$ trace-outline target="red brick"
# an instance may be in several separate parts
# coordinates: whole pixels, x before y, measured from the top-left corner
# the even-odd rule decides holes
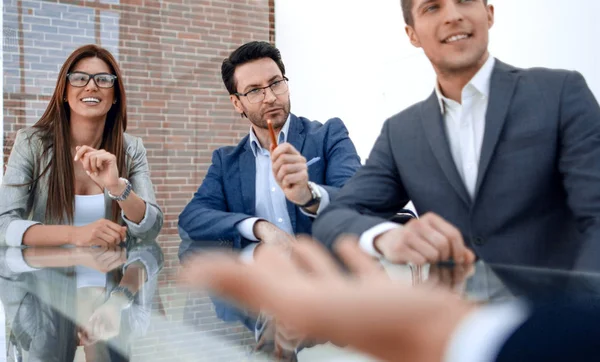
[[[220,63],[228,53],[243,43],[252,40],[266,40],[274,42],[274,0],[122,0],[117,4],[107,4],[97,1],[69,0],[58,0],[42,3],[91,8],[101,15],[117,14],[118,38],[114,44],[101,44],[102,39],[96,39],[97,43],[119,51],[114,53],[121,66],[128,99],[128,133],[142,137],[148,153],[148,160],[158,201],[165,214],[165,222],[159,240],[165,254],[165,266],[170,268],[160,277],[162,285],[174,285],[179,262],[176,254],[179,243],[177,232],[178,215],[197,189],[210,164],[212,152],[217,147],[236,144],[248,131],[248,121],[242,118],[234,111],[220,77]],[[28,44],[4,49],[4,67],[6,78],[4,96],[4,159],[6,164],[16,130],[33,124],[43,112],[51,95],[47,90],[56,80],[56,71],[38,70],[32,61],[45,62],[30,55],[35,50]],[[57,46],[52,52],[66,56],[63,49],[72,49],[80,44],[74,44],[69,36],[65,35],[65,42],[56,42]],[[174,312],[187,295],[174,288],[170,295]],[[240,331],[222,324],[210,322],[211,329],[220,329],[234,338],[238,337]],[[145,346],[160,348],[161,339],[140,340],[140,356]],[[4,27],[17,29],[18,25],[5,20]],[[21,2],[5,2],[5,12],[8,7]],[[34,13],[26,19],[49,15]],[[209,307],[210,301],[205,297],[200,301]],[[95,28],[96,24],[80,24],[88,28]],[[33,74],[42,82],[32,83]],[[22,57],[24,71],[18,69]],[[20,84],[35,84],[24,88]],[[171,360],[178,360],[177,356],[171,356]],[[23,29],[31,25],[23,23]]]

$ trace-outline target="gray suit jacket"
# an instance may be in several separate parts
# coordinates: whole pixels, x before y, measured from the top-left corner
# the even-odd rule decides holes
[[[49,172],[30,187],[26,186],[9,186],[29,183],[41,173],[52,157],[50,151],[44,159],[40,158],[43,150],[41,141],[32,128],[27,128],[18,131],[8,162],[5,174],[0,187],[0,246],[21,246],[24,233],[28,228],[37,223],[46,223],[45,217],[49,179]],[[127,227],[130,235],[146,239],[153,239],[157,237],[162,227],[163,221],[163,214],[156,202],[153,186],[151,182],[148,164],[146,157],[146,151],[140,138],[124,134],[124,147],[127,155],[126,160],[127,173],[126,177],[132,183],[133,191],[146,202],[146,214],[143,220],[137,225],[123,217],[121,218]],[[112,203],[105,190],[105,217],[110,220],[112,213]]]
[[[387,120],[365,165],[344,187],[336,198],[314,223],[313,234],[330,246],[341,233],[360,234],[387,219],[412,199],[418,213],[435,212],[457,227],[462,233],[466,242],[478,256],[489,262],[528,264],[543,261],[568,268],[576,263],[583,268],[600,266],[600,107],[579,73],[560,70],[540,69],[519,69],[497,61],[491,77],[490,93],[475,196],[471,199],[459,175],[451,154],[436,93]]]

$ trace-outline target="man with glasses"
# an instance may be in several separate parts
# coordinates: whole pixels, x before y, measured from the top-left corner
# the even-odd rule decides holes
[[[238,48],[222,63],[222,77],[235,110],[250,121],[250,133],[236,146],[225,146],[214,151],[210,168],[201,186],[179,217],[179,230],[181,238],[180,257],[191,249],[229,243],[236,249],[244,249],[242,255],[250,260],[261,244],[292,243],[296,234],[311,234],[313,220],[328,204],[330,200],[360,166],[360,160],[346,128],[340,119],[334,117],[323,124],[290,113],[290,98],[285,69],[279,50],[266,42],[250,42]],[[217,315],[225,320],[242,319],[250,329],[254,330],[254,320],[217,305]],[[267,124],[268,119],[272,122],[276,137],[274,145]]]

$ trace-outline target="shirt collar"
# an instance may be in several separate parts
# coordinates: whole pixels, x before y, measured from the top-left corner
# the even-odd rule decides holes
[[[491,79],[495,63],[495,58],[490,55],[484,64],[471,80],[465,85],[465,89],[469,84],[476,89],[480,93],[487,98],[489,95]],[[439,86],[439,82],[436,81],[435,91],[437,96],[440,108],[441,113],[445,114],[446,103],[450,100],[443,95]],[[464,93],[464,87],[463,90]]]
[[[251,126],[249,134],[249,140],[252,151],[255,158],[258,152],[264,149],[260,145],[258,138],[256,136],[252,126]],[[291,113],[290,113],[279,134],[278,144],[282,143],[287,142],[287,136],[290,124],[291,117]]]

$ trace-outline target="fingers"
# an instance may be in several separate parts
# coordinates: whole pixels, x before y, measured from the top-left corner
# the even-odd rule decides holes
[[[289,155],[299,155],[301,156],[300,152],[294,148],[291,144],[286,142],[287,143],[282,143],[277,146],[272,152],[271,157],[273,165],[277,160],[278,160],[280,156],[288,154]]]
[[[83,145],[85,146],[77,146],[76,149],[76,153],[74,157],[74,161],[77,161],[82,158],[82,156],[88,152],[92,152],[97,150],[93,148],[88,146]]]
[[[450,243],[448,239],[445,235],[441,233],[434,227],[427,223],[427,220],[424,220],[421,225],[417,228],[420,238],[427,242],[428,244],[434,251],[429,254],[428,260],[438,261],[439,260],[449,260],[451,257],[451,248]]]
[[[106,229],[102,229],[104,230],[99,230],[94,234],[95,238],[104,242],[110,247],[113,252],[119,243],[120,237],[119,239],[118,235],[110,234],[110,231]]]
[[[440,217],[432,213],[428,213],[420,219],[415,219],[410,221],[401,229],[391,231],[389,236],[384,235],[386,239],[387,248],[384,248],[386,258],[393,262],[410,262],[419,265],[426,263],[433,263],[453,259],[458,263],[471,262],[474,260],[474,254],[467,249],[464,244],[461,233],[456,228]]]
[[[93,174],[97,173],[96,160],[95,154],[99,151],[89,146],[77,146],[74,161],[80,160],[82,164],[85,171],[89,174]]]
[[[80,340],[80,343],[84,346],[88,346],[93,344],[96,343],[97,340],[90,335],[86,329],[82,329],[82,330],[78,332],[78,336]]]
[[[276,179],[279,183],[288,175],[299,173],[304,172],[302,171],[307,171],[306,163],[302,163],[301,161],[296,163],[284,164],[276,170],[274,167],[273,171]]]
[[[112,270],[124,264],[126,260],[123,260],[122,256],[122,252],[121,248],[117,247],[114,251],[107,252],[97,259],[98,263],[99,263],[108,271]]]
[[[108,152],[104,150],[97,150],[91,147],[87,146],[80,146],[76,147],[77,152],[75,156],[74,161],[81,160],[84,170],[90,174],[97,176],[98,172],[103,170],[106,163],[116,160],[115,156]]]
[[[393,263],[411,263],[417,265],[422,265],[429,262],[426,256],[420,251],[412,247],[421,243],[428,244],[420,235],[421,233],[417,231],[418,225],[415,221],[411,221],[404,227],[390,230],[379,236],[375,240],[375,244],[381,251],[387,260]]]
[[[304,171],[300,173],[297,173],[285,176],[279,183],[280,183],[282,188],[285,189],[292,187],[293,185],[300,184],[307,184],[308,180],[308,175],[307,171]]]
[[[289,262],[294,253],[293,245],[297,243],[296,239],[293,242],[289,241],[283,242],[276,242],[262,246],[260,252],[255,255],[255,267],[260,268],[260,272],[265,273],[271,273],[280,277],[284,276],[286,277],[298,272],[297,264],[294,262]],[[285,235],[289,235],[286,232]]]
[[[446,266],[432,265],[429,270],[426,286],[435,287],[439,287],[457,292],[461,289],[468,278],[473,275],[475,270],[473,264],[457,264],[452,266]]]
[[[120,243],[123,239],[121,233],[107,226],[100,230],[100,234],[104,235],[109,238],[108,240],[104,239],[105,240],[110,242],[111,243],[116,244],[120,244]]]
[[[102,238],[95,235],[94,235],[90,241],[89,242],[89,246],[91,247],[98,248],[102,248],[108,250],[113,250],[115,245],[107,241]]]
[[[387,275],[381,264],[366,253],[362,251],[356,238],[347,236],[349,237],[341,237],[334,245],[334,249],[348,268],[355,274],[360,276],[373,275]]]
[[[445,240],[450,245],[450,257],[455,261],[459,263],[465,263],[466,249],[461,232],[459,230],[439,216],[433,213],[429,213],[423,217],[424,222],[436,230],[442,235],[444,236]]]
[[[419,254],[428,262],[436,262],[440,260],[440,253],[433,244],[430,243],[428,239],[424,236],[422,232],[417,231],[417,233],[410,233],[411,237],[406,240],[407,246],[413,251]]]
[[[298,154],[282,154],[276,159],[272,157],[272,166],[273,172],[275,176],[278,181],[284,177],[289,174],[296,173],[307,170],[306,159],[302,155]]]
[[[300,268],[309,273],[318,277],[330,277],[341,276],[341,271],[328,251],[319,243],[311,239],[304,237],[300,237],[297,243],[294,243],[292,247],[292,259]]]
[[[109,220],[105,219],[102,219],[95,222],[91,231],[92,241],[91,239],[92,244],[97,244],[98,242],[105,245],[113,250],[123,241],[126,239],[126,228]]]
[[[117,233],[120,237],[119,242],[124,241],[126,238],[127,227],[126,226],[122,226],[116,223],[106,219],[102,220],[104,226],[109,229]]]
[[[185,264],[179,276],[180,282],[186,285],[208,289],[218,295],[241,303],[255,312],[261,310],[261,307],[271,299],[277,298],[278,283],[283,282],[275,275],[271,276],[264,273],[260,273],[258,269],[241,262],[237,255],[212,252],[205,252],[198,256],[192,257]],[[265,251],[261,254],[269,253],[270,248],[265,246]]]
[[[429,262],[425,256],[411,247],[407,246],[403,251],[404,259],[403,257],[403,262],[412,264],[420,266],[428,263]]]
[[[469,248],[465,247],[464,262],[467,264],[471,264],[475,262],[476,258],[476,257],[475,253],[471,250]]]
[[[300,343],[304,337],[301,333],[292,329],[284,327],[282,324],[277,324],[275,331],[276,337],[275,335],[276,342],[284,348],[288,350],[292,350],[296,348]]]

